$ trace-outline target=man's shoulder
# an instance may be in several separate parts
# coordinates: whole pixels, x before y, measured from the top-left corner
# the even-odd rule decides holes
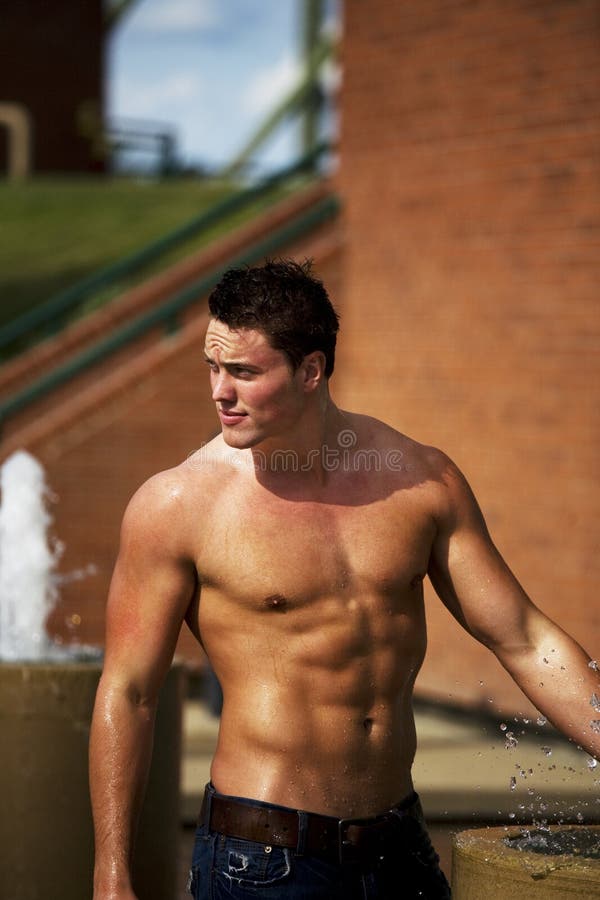
[[[160,471],[147,479],[136,491],[129,502],[127,510],[128,515],[146,517],[158,514],[165,516],[173,515],[179,516],[189,509],[197,513],[199,508],[209,503],[217,488],[228,475],[233,476],[240,467],[239,461],[231,459],[232,453],[219,436],[192,453],[187,458],[171,468]],[[219,478],[215,478],[215,473],[219,474]]]
[[[468,482],[454,461],[442,450],[437,447],[421,442],[386,423],[372,417],[361,415],[350,415],[347,419],[357,437],[356,445],[364,455],[370,454],[376,458],[377,466],[371,465],[369,470],[372,476],[374,467],[384,482],[386,490],[395,489],[402,495],[410,488],[418,489],[419,497],[435,517],[442,519],[453,516],[459,509],[473,506],[475,501]],[[373,463],[369,457],[367,463]]]
[[[388,449],[400,452],[407,465],[425,469],[434,477],[441,477],[446,473],[456,468],[445,452],[436,447],[421,442],[383,421],[367,415],[354,413],[347,415],[357,439],[357,445],[366,448],[370,447],[382,450]]]
[[[218,474],[220,479],[232,476],[251,465],[252,459],[250,451],[232,448],[225,443],[222,434],[218,435],[192,453],[175,470],[183,477],[192,481],[196,484],[204,485],[208,482],[214,484],[215,480],[214,475]]]
[[[173,533],[174,527],[181,523],[182,511],[186,505],[186,491],[185,480],[179,470],[179,466],[171,469],[156,473],[139,486],[129,501],[124,513],[121,530],[123,539],[149,539],[152,534],[158,541],[163,540],[165,535]]]

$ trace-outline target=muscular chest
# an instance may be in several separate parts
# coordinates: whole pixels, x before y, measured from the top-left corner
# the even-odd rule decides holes
[[[238,504],[223,503],[214,517],[209,539],[204,545],[198,567],[203,584],[210,586],[246,605],[262,604],[270,598],[285,598],[286,603],[303,604],[319,598],[344,593],[397,595],[418,582],[426,573],[433,534],[433,523],[422,505],[413,498],[395,498],[365,505],[309,503],[290,503],[278,498],[271,498],[266,502],[254,501]]]

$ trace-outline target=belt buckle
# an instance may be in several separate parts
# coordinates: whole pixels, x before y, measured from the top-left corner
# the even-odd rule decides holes
[[[394,820],[394,815],[384,814],[379,816],[368,818],[359,818],[339,819],[338,824],[338,858],[340,865],[344,862],[358,862],[367,855],[377,852],[377,847],[381,845],[381,838],[382,834]],[[347,831],[352,826],[363,827],[367,833],[366,839],[357,844],[347,839]],[[352,848],[349,854],[347,848]]]
[[[338,819],[338,861],[340,865],[346,862],[357,862],[359,855],[359,850],[356,845],[346,838],[347,829],[352,825],[358,825],[363,824],[367,820],[360,818]],[[345,848],[353,848],[354,852],[354,858],[350,852],[350,858],[348,858],[348,850]]]

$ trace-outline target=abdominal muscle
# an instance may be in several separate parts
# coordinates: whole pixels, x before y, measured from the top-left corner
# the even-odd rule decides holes
[[[321,616],[313,609],[310,627],[290,611],[289,616],[240,615],[225,618],[230,624],[227,635],[204,634],[205,645],[223,687],[224,701],[218,744],[210,773],[217,791],[344,818],[376,815],[403,799],[412,790],[411,769],[416,743],[412,703],[412,687],[425,650],[425,629],[418,609],[413,617],[399,616],[378,624],[376,615]],[[212,655],[210,637],[220,653]]]

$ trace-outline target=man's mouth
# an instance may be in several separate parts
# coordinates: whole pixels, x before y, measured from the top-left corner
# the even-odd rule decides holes
[[[221,408],[218,408],[218,414],[222,423],[228,425],[235,425],[244,419],[247,414],[246,413],[234,410],[225,410]]]

